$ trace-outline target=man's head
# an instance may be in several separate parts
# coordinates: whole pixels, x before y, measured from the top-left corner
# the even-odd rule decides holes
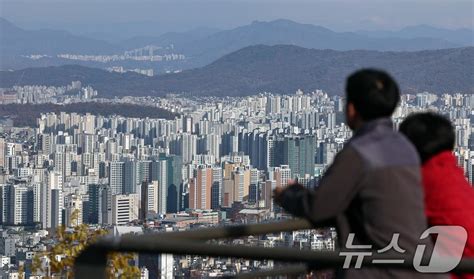
[[[442,116],[431,112],[424,113],[418,113],[408,116],[401,124],[399,129],[415,146],[423,163],[435,155],[443,151],[449,151],[453,150],[455,142],[455,134],[454,129],[449,120]]]
[[[392,77],[383,71],[372,69],[364,69],[356,72],[348,77],[346,85],[346,121],[349,127],[354,130],[359,128],[365,122],[379,118],[390,117],[394,111],[400,99],[400,95],[398,86]]]

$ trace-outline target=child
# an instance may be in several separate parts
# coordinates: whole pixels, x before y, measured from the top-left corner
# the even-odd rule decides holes
[[[422,177],[424,189],[425,203],[425,211],[430,226],[443,225],[456,225],[464,227],[468,233],[468,237],[463,256],[466,257],[474,257],[474,190],[471,184],[466,180],[463,170],[457,166],[457,161],[452,152],[455,142],[455,135],[454,130],[449,120],[441,116],[434,113],[417,113],[409,116],[401,123],[400,130],[415,146],[422,162]],[[473,275],[465,275],[458,278],[473,278]]]

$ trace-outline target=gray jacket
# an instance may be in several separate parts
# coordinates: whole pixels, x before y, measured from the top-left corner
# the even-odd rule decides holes
[[[379,119],[367,123],[354,133],[353,137],[337,155],[333,163],[326,172],[319,185],[315,190],[283,191],[282,207],[294,215],[306,218],[317,226],[332,225],[337,228],[339,245],[344,249],[349,233],[355,233],[354,245],[371,245],[373,250],[379,250],[386,247],[391,241],[394,233],[400,233],[398,245],[408,253],[414,253],[417,244],[427,241],[420,241],[420,236],[427,226],[423,203],[424,203],[421,181],[420,163],[416,150],[404,136],[394,130],[390,119]],[[434,278],[433,275],[424,275],[419,273],[394,269],[370,268],[363,268],[359,270],[349,269],[338,271],[338,278]]]

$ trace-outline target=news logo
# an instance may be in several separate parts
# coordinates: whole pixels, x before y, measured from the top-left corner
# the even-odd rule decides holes
[[[433,236],[437,236],[430,257],[429,263],[423,265],[422,260],[426,258],[425,253],[427,253],[426,245],[422,244],[417,245],[413,259],[413,266],[415,270],[421,273],[446,273],[451,271],[458,265],[462,258],[468,235],[466,230],[460,226],[434,226],[424,231],[419,238],[421,240],[427,239]],[[339,256],[345,257],[343,268],[346,269],[351,268],[351,264],[355,258],[354,269],[361,269],[365,257],[371,257],[375,255],[381,255],[389,253],[391,255],[403,255],[407,252],[399,245],[400,233],[394,233],[390,242],[387,246],[376,251],[371,251],[373,245],[358,245],[354,244],[355,234],[352,233],[348,235],[344,251],[339,252]],[[405,262],[406,258],[393,256],[393,258],[375,258],[370,261],[375,265],[380,264],[401,264]]]

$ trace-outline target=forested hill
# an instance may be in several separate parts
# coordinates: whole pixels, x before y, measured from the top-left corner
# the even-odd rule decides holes
[[[374,67],[387,70],[398,80],[404,92],[414,92],[427,91],[439,94],[449,92],[474,93],[474,47],[408,52],[388,52],[356,50],[352,51],[319,50],[285,45],[271,46],[259,45],[244,48],[227,55],[204,67],[172,74],[149,77],[133,73],[119,74],[75,65],[56,67],[36,68],[7,72],[0,72],[0,87],[10,87],[14,85],[30,85],[34,84],[55,85],[63,85],[78,80],[97,89],[102,97],[109,97],[131,95],[145,95],[162,96],[168,93],[180,93],[221,96],[240,96],[253,94],[265,91],[279,93],[291,93],[298,89],[307,90],[322,89],[332,94],[342,94],[346,76],[355,70],[365,67]]]

